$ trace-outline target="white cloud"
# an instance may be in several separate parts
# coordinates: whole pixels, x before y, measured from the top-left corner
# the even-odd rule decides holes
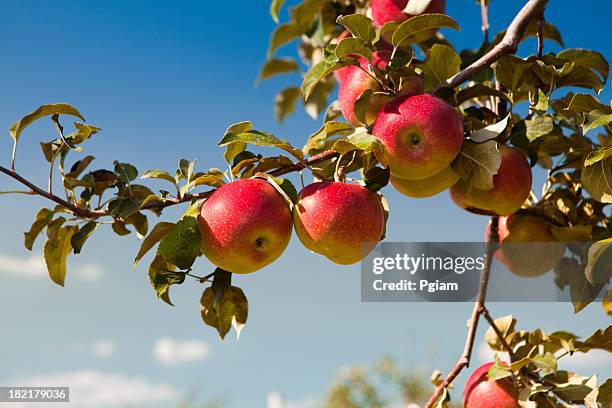
[[[286,401],[279,392],[273,391],[268,393],[267,398],[267,408],[313,408],[317,406],[316,399],[312,397],[307,397],[299,400],[291,401]]]
[[[7,274],[15,277],[36,278],[40,278],[49,277],[44,259],[42,255],[31,255],[28,257],[21,257],[4,254],[0,254],[0,274]],[[68,265],[68,278],[75,277],[85,281],[95,281],[100,279],[103,274],[103,270],[99,265],[87,263],[87,264]]]
[[[80,371],[53,374],[34,377],[13,382],[16,386],[55,386],[70,387],[70,403],[66,404],[73,408],[110,407],[117,407],[129,405],[141,405],[148,406],[156,404],[162,404],[175,403],[181,398],[181,394],[173,387],[167,384],[155,384],[143,378],[130,377],[123,374],[107,373],[91,370],[78,370]],[[37,407],[36,403],[28,405],[15,405],[15,407]],[[57,404],[61,406],[65,404]]]
[[[106,340],[101,340],[94,343],[92,347],[93,354],[97,357],[104,358],[109,357],[114,354],[116,349],[115,345],[112,341]]]
[[[599,367],[612,367],[612,356],[608,351],[596,349],[586,353],[575,353],[571,356],[562,357],[559,361],[559,366],[564,369],[578,372]]]
[[[502,361],[509,362],[509,355],[505,352],[496,352],[490,348],[486,342],[482,342],[478,347],[477,351],[477,355],[480,363],[485,363],[495,361],[495,355],[499,356]]]
[[[210,352],[210,348],[207,343],[197,340],[182,341],[172,339],[167,337],[163,337],[156,342],[153,349],[153,353],[156,359],[161,363],[170,365],[184,363],[188,363],[203,360],[209,356]]]

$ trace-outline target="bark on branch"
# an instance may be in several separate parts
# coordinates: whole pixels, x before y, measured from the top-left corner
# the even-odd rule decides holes
[[[489,51],[479,59],[449,79],[446,84],[453,89],[466,81],[472,78],[485,68],[490,66],[504,55],[513,54],[517,51],[520,41],[530,21],[542,13],[549,0],[529,0],[516,16],[508,28],[502,40]]]

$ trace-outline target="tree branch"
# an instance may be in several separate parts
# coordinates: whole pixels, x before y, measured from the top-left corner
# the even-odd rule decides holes
[[[492,262],[494,254],[497,249],[499,240],[499,234],[498,229],[499,217],[493,216],[491,219],[489,234],[489,240],[487,244],[485,264],[481,274],[478,292],[471,316],[468,323],[468,331],[463,352],[456,364],[441,384],[437,387],[425,406],[425,408],[432,408],[436,403],[444,391],[454,380],[464,368],[468,367],[470,362],[480,317],[486,312],[485,303]]]
[[[529,0],[516,16],[508,28],[502,40],[483,56],[479,59],[449,79],[446,83],[449,87],[454,88],[473,77],[481,71],[498,60],[504,55],[513,54],[517,51],[518,46],[527,26],[531,20],[544,10],[548,0]]]
[[[81,218],[94,219],[111,215],[109,211],[105,210],[92,210],[79,207],[35,185],[17,173],[0,165],[0,172],[4,173],[32,190],[32,194],[36,194],[48,199],[64,207],[70,211],[76,216]],[[302,170],[307,167],[324,161],[338,157],[339,154],[333,150],[328,150],[299,162],[276,169],[267,173],[273,176],[278,176]],[[211,195],[215,190],[193,194],[186,194],[179,198],[172,199],[161,202],[153,202],[140,208],[143,210],[162,209],[179,204],[195,200],[204,199]]]
[[[64,207],[70,211],[75,215],[82,218],[97,218],[102,216],[109,215],[109,213],[105,211],[90,210],[78,207],[75,205],[61,198],[38,187],[17,173],[2,166],[0,166],[0,172],[1,172],[11,177],[32,190],[32,192],[48,199]]]

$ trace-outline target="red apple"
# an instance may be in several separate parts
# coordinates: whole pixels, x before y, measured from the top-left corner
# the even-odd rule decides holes
[[[531,169],[524,155],[517,149],[505,146],[500,146],[501,158],[501,164],[497,174],[493,177],[493,190],[482,190],[474,187],[468,182],[461,180],[450,189],[451,197],[458,206],[480,214],[499,215],[503,216],[512,214],[519,210],[530,194],[532,182],[532,176]]]
[[[343,115],[348,122],[355,126],[361,125],[354,113],[354,106],[360,96],[368,89],[376,93],[381,91],[380,84],[367,72],[369,69],[369,61],[362,57],[359,59],[360,67],[354,66],[343,67],[337,77],[340,81],[340,85],[338,95],[340,106]],[[382,107],[393,99],[389,95],[373,94],[369,99],[365,115],[366,125],[373,123]],[[423,92],[423,79],[417,76],[403,79],[403,85],[400,93],[404,95]],[[381,70],[385,69],[389,63],[391,52],[385,50],[373,52],[372,65]]]
[[[410,2],[421,1],[423,0],[371,0],[372,17],[376,26],[381,27],[388,22],[401,23],[414,16],[403,11]],[[421,14],[432,13],[445,13],[445,0],[431,0],[429,4]],[[417,35],[417,40],[422,41],[436,34],[436,30],[431,30]]]
[[[382,164],[390,166],[391,174],[396,177],[412,180],[421,180],[435,175],[447,168],[460,152],[464,138],[462,119],[459,113],[448,103],[430,94],[421,94],[398,97],[382,109],[378,115],[372,133],[383,143],[383,150],[376,155]]]
[[[565,244],[557,242],[551,233],[550,224],[536,217],[515,214],[508,217],[499,217],[498,229],[500,246],[495,255],[510,271],[519,276],[526,277],[535,277],[540,276],[554,269],[562,258],[565,252]],[[485,239],[488,239],[490,228],[490,221],[485,232]]]
[[[234,273],[249,273],[260,269],[277,259],[284,251],[290,240],[292,228],[292,217],[288,204],[275,188],[263,180],[254,178],[237,180],[224,185],[218,189],[203,203],[198,220],[202,237],[202,252],[212,263],[221,268]]]
[[[473,372],[466,383],[464,389],[463,408],[519,408],[518,399],[518,389],[514,381],[508,377],[498,380],[490,380],[487,375],[490,367],[495,363],[491,362],[483,365]]]
[[[384,210],[378,197],[373,193],[360,185],[326,181],[311,184],[305,187],[299,194],[297,203],[294,208],[293,216],[295,228],[298,236],[303,245],[310,250],[323,255],[336,263],[346,265],[358,262],[371,252],[382,237],[384,225]]]

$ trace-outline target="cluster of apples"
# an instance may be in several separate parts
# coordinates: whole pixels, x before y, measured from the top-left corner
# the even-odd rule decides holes
[[[287,201],[270,183],[258,178],[235,180],[217,189],[202,205],[198,219],[202,238],[202,251],[211,262],[222,269],[236,273],[250,273],[258,270],[273,262],[283,253],[289,242],[294,224],[299,239],[305,247],[340,264],[352,264],[359,261],[372,250],[382,237],[384,226],[384,210],[379,196],[360,185],[328,181],[316,182],[307,186],[299,193],[297,202],[293,207],[293,214]]]
[[[448,103],[432,95],[423,93],[423,79],[417,76],[404,77],[395,99],[381,91],[381,86],[367,70],[384,71],[388,66],[391,53],[382,40],[378,50],[373,53],[371,66],[365,58],[359,58],[359,66],[348,66],[334,72],[339,83],[339,101],[342,113],[348,122],[356,126],[372,125],[372,134],[382,142],[384,149],[377,155],[380,162],[391,169],[391,184],[402,194],[415,198],[430,197],[450,188],[452,200],[461,207],[482,214],[510,215],[517,211],[528,197],[531,190],[532,178],[530,166],[522,153],[512,147],[500,146],[501,165],[494,179],[494,187],[490,190],[482,190],[474,187],[469,181],[462,180],[450,166],[460,152],[464,141],[463,123],[460,114]],[[406,0],[373,0],[371,6],[375,25],[381,26],[388,22],[400,23],[412,17],[403,11],[410,2]],[[365,123],[360,123],[355,114],[355,104],[365,91],[372,91],[367,103],[364,116]],[[446,3],[442,0],[432,0],[422,12],[431,13],[444,13]],[[348,35],[345,31],[337,41]],[[419,35],[433,35],[435,31]]]

